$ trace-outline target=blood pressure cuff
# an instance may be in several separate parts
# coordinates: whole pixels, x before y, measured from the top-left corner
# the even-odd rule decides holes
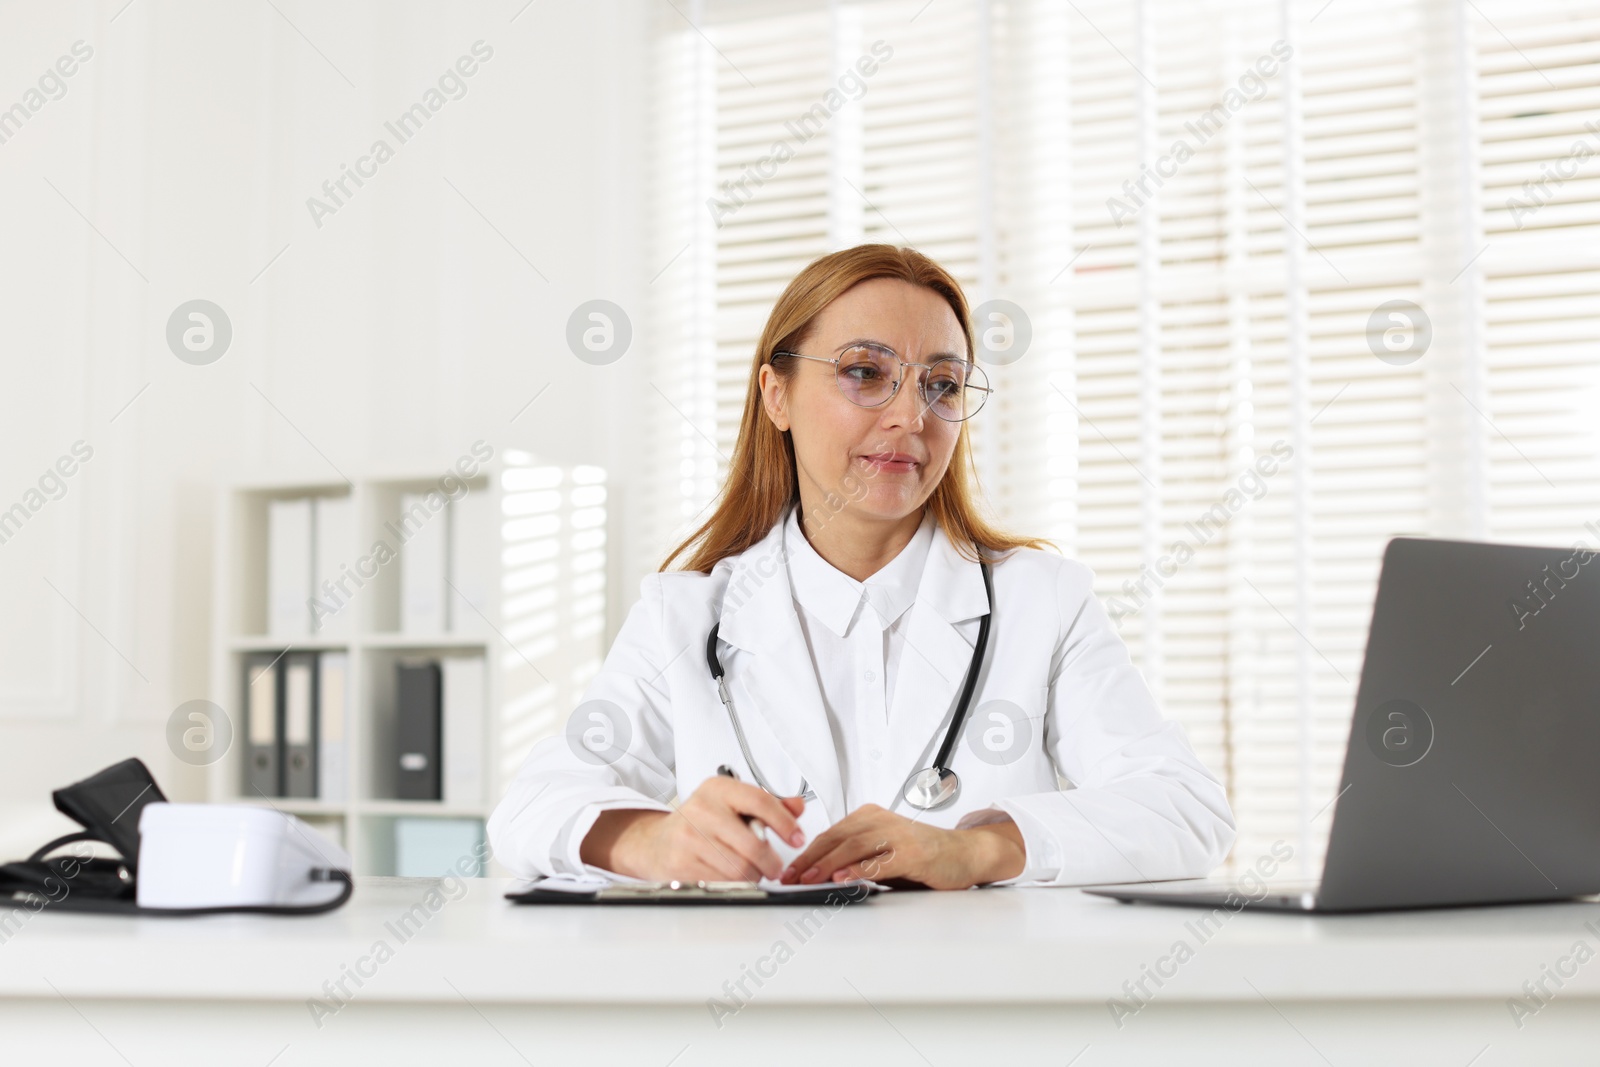
[[[74,911],[135,912],[140,816],[145,805],[166,799],[143,762],[132,757],[104,769],[83,780],[52,792],[56,808],[85,828],[46,843],[25,860],[0,864],[0,906],[50,907]],[[106,843],[118,853],[116,857],[90,857],[88,842]],[[76,845],[68,855],[49,855],[66,845]]]
[[[310,871],[313,881],[342,881],[344,888],[336,898],[310,905],[261,904],[179,908],[141,908],[137,901],[140,818],[146,804],[167,801],[143,762],[132,757],[51,794],[57,808],[85,829],[59,837],[38,848],[28,859],[0,865],[0,945],[10,931],[5,908],[177,916],[240,912],[282,915],[315,915],[337,908],[349,900],[354,888],[351,872],[327,867]],[[102,842],[116,850],[117,857],[91,857],[88,842]],[[50,855],[66,845],[74,846],[70,855]]]

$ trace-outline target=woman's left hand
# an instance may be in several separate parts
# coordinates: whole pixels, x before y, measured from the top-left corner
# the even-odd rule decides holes
[[[927,825],[872,804],[860,807],[816,837],[781,875],[781,882],[811,884],[856,878],[909,880],[936,889],[962,889],[1015,876],[1023,870],[1026,857],[1020,829],[1009,819],[966,829],[951,830]]]

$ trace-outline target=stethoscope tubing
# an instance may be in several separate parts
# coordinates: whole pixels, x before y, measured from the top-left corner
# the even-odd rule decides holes
[[[964,725],[986,653],[993,614],[993,593],[991,572],[987,563],[980,561],[979,565],[983,578],[989,610],[981,619],[979,632],[973,655],[966,674],[956,714],[934,761],[933,769],[943,771],[948,769],[956,741]]]
[[[989,610],[981,619],[979,633],[964,681],[956,712],[930,769],[944,773],[948,772],[955,745],[966,720],[987,650],[993,613],[993,588],[991,570],[987,563],[980,560],[979,564],[984,583]],[[713,625],[708,635],[706,646],[706,661],[721,700],[732,724],[740,750],[758,785],[774,796],[781,796],[763,776],[751,752],[725,680],[725,672],[716,649],[720,628],[720,618]],[[807,783],[802,779],[801,795],[810,793]]]
[[[715,680],[719,698],[727,711],[735,733],[740,750],[758,785],[773,796],[781,796],[764,777],[753,757],[725,681],[725,674],[716,651],[720,621],[714,624],[708,636],[706,652],[708,665]],[[814,795],[803,778],[799,795],[807,796]]]

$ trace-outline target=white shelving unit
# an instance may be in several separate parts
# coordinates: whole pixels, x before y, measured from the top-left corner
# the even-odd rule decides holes
[[[495,520],[475,549],[495,559],[497,577],[487,602],[454,614],[456,632],[420,634],[400,632],[401,560],[395,557],[357,590],[343,610],[355,613],[347,635],[335,640],[276,637],[268,632],[267,575],[267,509],[271,500],[307,497],[350,497],[354,509],[353,538],[345,550],[352,567],[382,540],[398,553],[405,552],[389,525],[399,519],[401,495],[437,489],[448,463],[433,471],[408,471],[331,481],[265,480],[235,484],[220,491],[217,503],[212,654],[212,700],[228,714],[233,728],[232,747],[208,769],[211,801],[269,805],[331,831],[352,854],[358,874],[394,874],[394,820],[402,817],[486,819],[533,742],[559,731],[598,667],[604,652],[607,488],[604,472],[596,467],[563,468],[539,463],[525,453],[507,449],[466,479],[469,494],[490,493]],[[341,800],[246,796],[245,663],[250,656],[290,651],[347,651],[351,670],[346,726],[348,796]],[[481,655],[485,663],[483,797],[474,804],[394,799],[394,674],[399,660]],[[507,873],[491,861],[489,874]]]

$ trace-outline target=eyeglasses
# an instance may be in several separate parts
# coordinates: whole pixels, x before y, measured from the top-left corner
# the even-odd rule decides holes
[[[918,384],[919,394],[927,410],[944,421],[960,422],[970,418],[980,410],[992,392],[985,372],[975,363],[956,357],[943,357],[928,365],[901,360],[891,349],[879,345],[856,344],[833,360],[784,350],[774,351],[773,358],[790,357],[832,364],[835,368],[836,383],[845,397],[858,406],[872,408],[883,406],[897,395],[907,367],[923,372]]]

